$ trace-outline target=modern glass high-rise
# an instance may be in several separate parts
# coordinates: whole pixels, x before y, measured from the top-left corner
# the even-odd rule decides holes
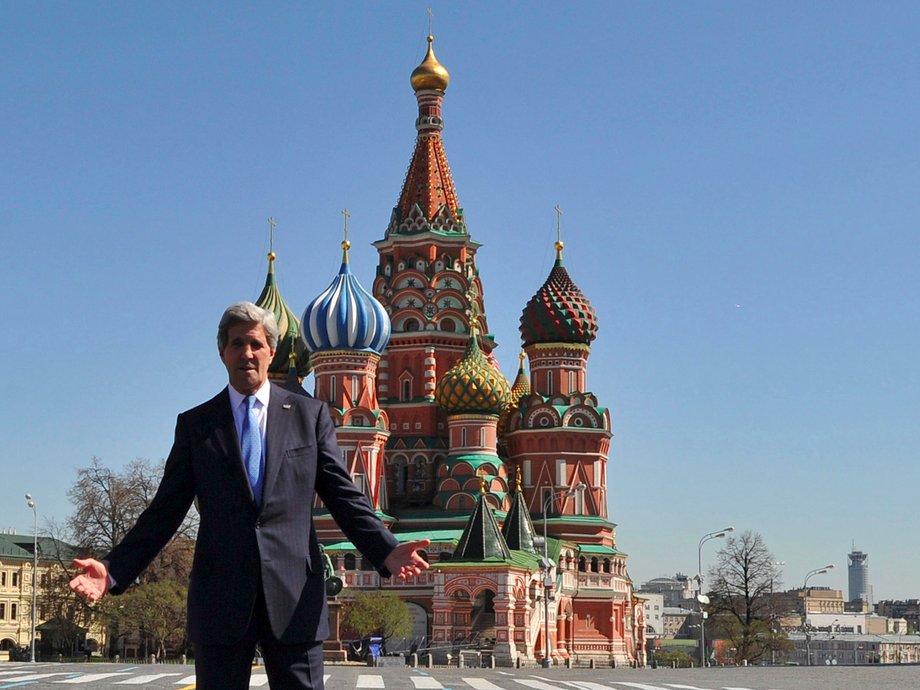
[[[849,601],[862,600],[872,605],[871,587],[869,583],[868,554],[858,550],[854,550],[848,554],[848,567]]]

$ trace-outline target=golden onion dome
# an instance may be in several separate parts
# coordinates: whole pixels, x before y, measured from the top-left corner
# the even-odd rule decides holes
[[[449,83],[450,77],[448,71],[436,58],[433,49],[433,35],[427,36],[428,44],[427,54],[421,64],[413,70],[410,79],[413,90],[417,92],[423,90],[434,90],[445,91]]]

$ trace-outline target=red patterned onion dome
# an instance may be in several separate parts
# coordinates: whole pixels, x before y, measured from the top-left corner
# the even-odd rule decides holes
[[[541,343],[575,343],[588,345],[595,339],[597,331],[597,320],[595,312],[589,301],[571,279],[562,261],[562,241],[556,243],[557,257],[554,266],[545,282],[524,308],[520,321],[520,330],[524,347]]]
[[[503,375],[491,364],[480,348],[475,332],[471,336],[465,354],[457,364],[446,372],[438,382],[435,393],[438,404],[450,414],[478,413],[500,415],[510,402],[510,385]]]

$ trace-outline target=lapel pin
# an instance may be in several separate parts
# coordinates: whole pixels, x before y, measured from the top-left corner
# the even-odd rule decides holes
[[[284,408],[282,409],[289,409],[293,406],[289,403],[283,403],[282,407]]]

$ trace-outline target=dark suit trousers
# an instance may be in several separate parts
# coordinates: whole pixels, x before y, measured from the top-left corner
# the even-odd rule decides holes
[[[197,645],[195,649],[196,690],[248,690],[256,644],[260,644],[271,690],[323,690],[323,659],[322,642],[291,645],[279,643],[271,633],[265,602],[260,586],[260,591],[247,632],[239,642],[231,645]]]

